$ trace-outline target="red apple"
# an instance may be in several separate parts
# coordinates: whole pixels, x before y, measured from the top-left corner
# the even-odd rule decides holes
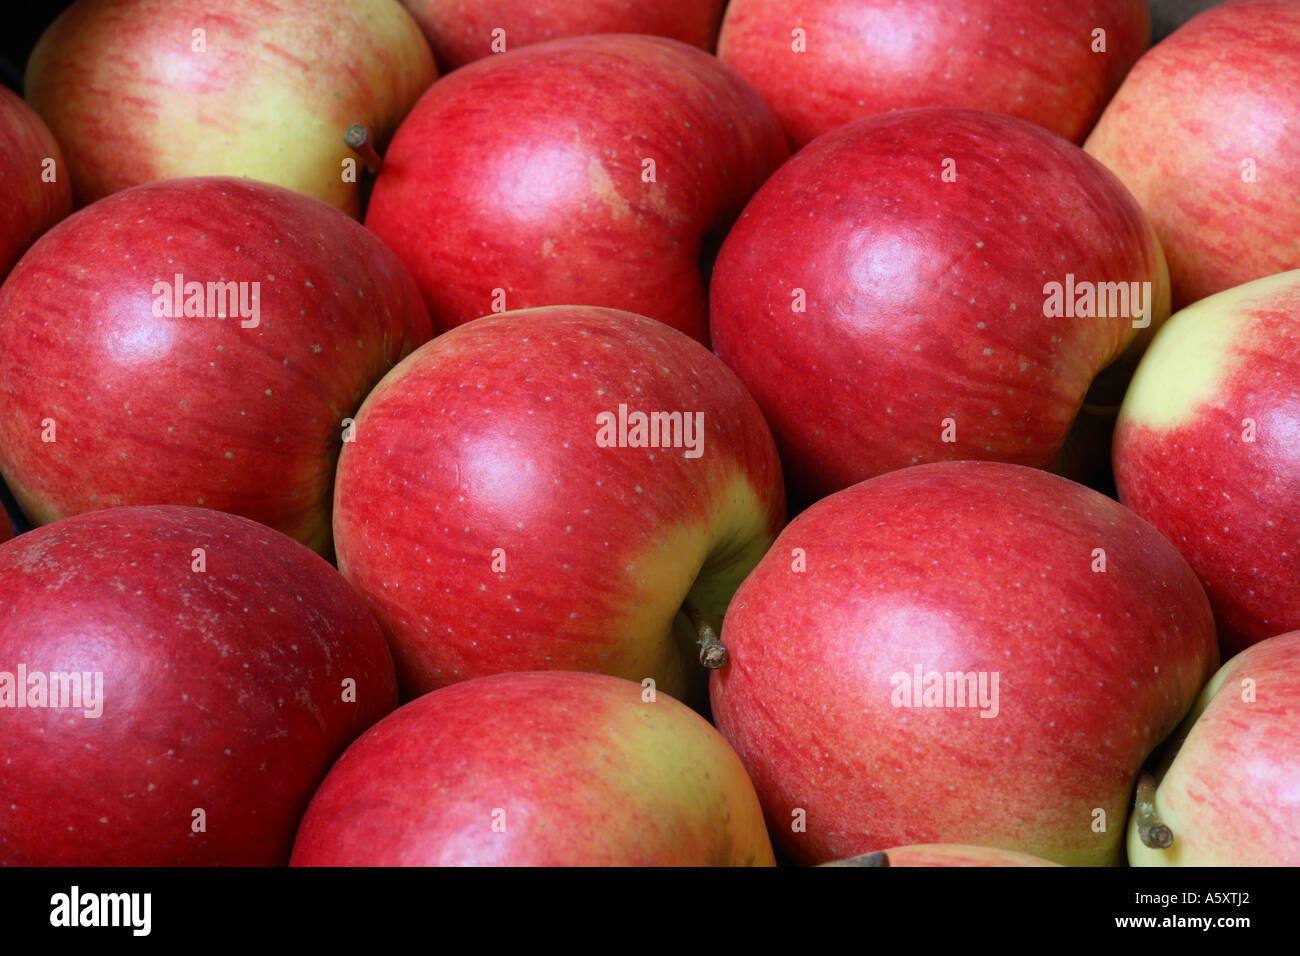
[[[1257,278],[1300,267],[1300,208],[1296,184],[1300,179],[1300,156],[1294,147],[1296,118],[1300,113],[1300,4],[1287,0],[1236,0],[1203,12],[1150,51],[1133,69],[1087,141],[1086,148],[1118,175],[1150,215],[1169,262],[1175,308]]]
[[[530,0],[526,4],[513,0],[401,0],[420,25],[435,54],[438,64],[447,71],[487,56],[546,41],[573,36],[614,33],[645,34],[669,37],[709,51],[713,50],[725,0],[657,0],[653,3],[630,2],[626,0]]]
[[[751,81],[777,113],[796,147],[855,119],[895,109],[935,106],[985,109],[1020,117],[1080,143],[1125,75],[1150,44],[1150,20],[1146,0],[1095,0],[1085,5],[1070,0],[964,0],[957,6],[946,0],[730,0],[722,30],[717,54]]]
[[[1139,866],[1300,866],[1300,669],[1300,634],[1300,630],[1263,641],[1229,660],[1210,682],[1163,760],[1153,803],[1153,819],[1136,812],[1130,822],[1128,842],[1130,864]],[[1166,826],[1173,842],[1162,848],[1145,845],[1139,828],[1153,822]]]
[[[365,123],[383,143],[438,72],[417,24],[395,0],[77,0],[46,30],[27,61],[26,96],[66,150],[78,204],[88,203],[129,186],[156,180],[199,175],[245,176],[278,184],[328,202],[356,216],[359,212],[358,157],[342,141],[352,123]]]
[[[0,281],[22,254],[39,236],[72,211],[71,189],[68,172],[58,145],[42,121],[20,98],[5,87],[0,86],[0,209],[4,209],[4,217],[0,224]]]
[[[993,459],[1040,467],[1063,466],[1067,436],[1098,373],[1114,362],[1120,371],[1168,314],[1168,279],[1160,248],[1140,208],[1112,175],[1075,146],[1022,120],[982,111],[921,109],[884,114],[845,126],[803,149],[759,191],[723,245],[713,277],[711,329],[716,352],[738,373],[765,412],[794,483],[817,497],[895,468],[941,459]],[[1126,303],[1105,294],[1107,315],[1085,316],[1083,288],[1102,294],[1104,282],[1137,294]],[[1132,317],[1139,299],[1148,307],[1143,318]]]
[[[297,824],[313,792],[346,744],[397,705],[392,660],[376,624],[353,593],[326,562],[279,533],[238,517],[194,508],[151,507],[102,510],[30,532],[0,547],[0,733],[4,742],[0,794],[0,866],[281,865],[287,862]]]
[[[828,867],[851,867],[856,866],[887,867],[1051,867],[1060,865],[1041,858],[1012,851],[986,847],[950,844],[920,844],[894,848],[858,857],[821,864]]]
[[[732,749],[705,720],[671,697],[610,676],[570,672],[503,674],[463,683],[420,697],[378,724],[345,752],[312,800],[293,847],[294,866],[733,866],[774,865],[773,854],[754,789]]]
[[[762,415],[731,372],[705,348],[678,332],[643,317],[592,307],[549,307],[490,317],[456,329],[415,352],[375,388],[356,417],[356,442],[345,445],[338,471],[333,522],[340,570],[368,600],[392,644],[404,692],[411,694],[503,670],[584,670],[657,681],[659,688],[684,700],[704,693],[705,676],[688,616],[717,630],[728,600],[780,531],[785,516],[780,464]]]
[[[325,552],[329,546],[332,477],[347,418],[388,368],[432,333],[416,287],[394,255],[359,224],[323,203],[268,184],[228,178],[203,178],[147,184],[107,198],[65,220],[39,240],[0,287],[0,468],[24,511],[36,524],[111,505],[170,504],[203,506],[255,518]],[[204,296],[177,300],[175,276],[203,286]]]
[[[1113,456],[1116,483],[1121,500],[1160,529],[1179,549],[1199,575],[1214,608],[1225,653],[1230,655],[1257,641],[1300,627],[1300,372],[1300,274],[1299,270],[1255,281],[1205,299],[1177,313],[1157,337],[1135,375],[1119,416]]]
[[[754,90],[741,77],[709,55],[673,40],[620,34],[558,40],[479,61],[438,83],[423,97],[394,138],[371,198],[365,223],[396,251],[416,276],[439,331],[496,312],[557,303],[624,308],[657,319],[702,340],[707,332],[707,294],[701,264],[751,195],[788,154],[778,123]]]
[[[799,862],[820,863],[898,845],[956,842],[1012,850],[1067,864],[1113,864],[1120,860],[1128,805],[1141,764],[1188,710],[1218,662],[1211,608],[1194,574],[1168,541],[1119,503],[1060,477],[1018,466],[967,460],[907,468],[855,486],[817,503],[792,522],[735,595],[721,634],[730,661],[712,676],[713,715],[751,774],[775,839]]]

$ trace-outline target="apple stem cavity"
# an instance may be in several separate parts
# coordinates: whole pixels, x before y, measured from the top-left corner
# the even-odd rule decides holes
[[[697,634],[697,642],[701,649],[699,655],[700,664],[707,669],[714,670],[724,666],[728,659],[726,648],[722,645],[714,628],[695,605],[688,600],[683,605],[683,610]]]
[[[1174,836],[1170,827],[1160,821],[1155,808],[1155,782],[1151,773],[1144,770],[1139,777],[1137,789],[1135,809],[1139,838],[1146,847],[1154,849],[1167,849],[1174,841]]]
[[[344,142],[360,156],[372,174],[377,174],[382,166],[383,160],[370,142],[368,130],[364,124],[357,123],[348,127],[344,134]]]

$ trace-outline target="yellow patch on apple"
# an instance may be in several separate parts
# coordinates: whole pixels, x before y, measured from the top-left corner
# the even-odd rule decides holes
[[[1121,408],[1119,424],[1131,421],[1157,429],[1172,429],[1192,421],[1198,408],[1215,399],[1232,372],[1242,348],[1252,336],[1252,313],[1280,291],[1296,284],[1300,270],[1260,279],[1201,300],[1175,314],[1158,333],[1136,371]]]
[[[629,580],[642,596],[614,629],[625,657],[612,659],[610,672],[626,675],[662,675],[658,689],[680,699],[686,699],[693,685],[707,675],[695,661],[695,653],[682,653],[696,636],[679,611],[683,593],[720,633],[723,614],[733,592],[772,544],[767,534],[755,536],[744,529],[764,525],[766,511],[756,491],[743,476],[736,475],[712,504],[712,513],[696,523],[673,525],[662,530],[655,547],[625,569]],[[642,635],[661,633],[662,638],[654,644],[660,653],[656,660],[639,660],[634,656]]]

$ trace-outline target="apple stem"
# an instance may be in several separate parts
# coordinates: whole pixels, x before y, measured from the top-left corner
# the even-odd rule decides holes
[[[1165,849],[1172,845],[1174,838],[1172,830],[1158,819],[1155,804],[1155,782],[1151,772],[1144,770],[1139,776],[1137,789],[1135,810],[1138,827],[1138,836],[1144,845],[1153,849]]]
[[[727,651],[720,641],[714,628],[693,603],[688,600],[683,604],[683,610],[698,636],[697,642],[700,646],[699,661],[702,666],[710,670],[722,668],[728,660]]]
[[[346,130],[343,138],[346,145],[353,149],[362,159],[372,174],[377,174],[382,166],[383,161],[369,141],[368,128],[363,124],[358,123],[352,125]]]

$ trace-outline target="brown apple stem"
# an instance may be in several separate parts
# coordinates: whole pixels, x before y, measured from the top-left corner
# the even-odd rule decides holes
[[[367,127],[363,124],[352,124],[344,133],[344,142],[360,156],[372,174],[377,174],[382,166],[383,161],[370,142]]]
[[[1172,845],[1174,838],[1172,830],[1158,818],[1155,806],[1155,782],[1151,772],[1143,770],[1139,777],[1137,789],[1135,810],[1138,827],[1138,836],[1144,845],[1153,849],[1165,849]]]
[[[699,655],[700,664],[707,669],[718,669],[726,664],[728,656],[725,648],[720,641],[714,628],[692,602],[688,600],[683,603],[683,610],[698,636],[697,642],[701,649]]]

